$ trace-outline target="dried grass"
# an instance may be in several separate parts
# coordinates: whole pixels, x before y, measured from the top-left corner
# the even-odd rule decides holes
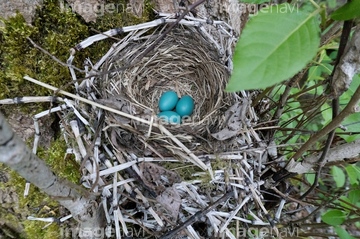
[[[165,28],[161,28],[150,35],[139,39],[127,39],[127,46],[119,51],[115,51],[106,61],[102,70],[111,72],[101,86],[102,98],[115,101],[121,98],[124,103],[122,109],[133,115],[139,116],[146,119],[150,119],[159,113],[158,106],[158,101],[162,93],[169,90],[177,92],[178,96],[189,95],[195,100],[195,108],[190,120],[184,122],[179,126],[166,126],[174,134],[192,135],[206,137],[210,129],[214,131],[218,130],[223,113],[234,102],[234,98],[231,94],[223,92],[229,77],[229,70],[219,53],[199,32],[194,29],[188,28],[176,29],[166,36],[148,55],[137,61],[144,51],[160,36]],[[139,126],[139,122],[133,121],[134,128],[139,129],[141,133],[147,132],[149,128]],[[129,65],[133,65],[121,72],[113,72],[114,70]],[[123,43],[118,45],[122,47]]]

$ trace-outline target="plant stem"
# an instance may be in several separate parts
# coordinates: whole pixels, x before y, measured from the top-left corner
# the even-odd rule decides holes
[[[312,2],[312,6],[313,5],[318,9],[321,7],[313,0],[309,0],[310,2],[311,4]]]
[[[324,147],[321,155],[319,159],[318,160],[318,168],[316,172],[315,179],[311,187],[299,198],[302,199],[304,198],[308,195],[317,187],[322,168],[325,164],[325,160],[328,153],[330,149],[333,139],[335,135],[335,129],[333,129],[329,134]],[[336,70],[337,65],[338,65],[343,54],[344,54],[347,43],[350,36],[352,24],[354,22],[351,20],[349,21],[345,21],[343,27],[343,29],[340,42],[337,56],[332,73],[331,75],[330,86],[332,86],[332,82],[339,79],[337,79],[333,77]],[[332,117],[334,120],[339,113],[339,97],[332,99]]]
[[[338,127],[345,118],[353,113],[357,112],[357,108],[360,101],[360,86],[359,86],[348,104],[331,122],[322,129],[316,133],[312,136],[310,138],[294,155],[292,158],[296,160],[302,156],[309,148],[317,142],[323,137]]]

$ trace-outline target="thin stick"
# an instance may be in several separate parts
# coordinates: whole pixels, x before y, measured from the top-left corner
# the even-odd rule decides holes
[[[309,189],[302,195],[301,195],[300,199],[304,198],[312,192],[317,185],[320,177],[322,168],[325,164],[326,155],[327,155],[330,149],[335,133],[335,129],[329,133],[329,134],[322,153],[318,161],[319,166],[315,175],[315,179],[313,183]],[[344,53],[351,31],[353,21],[349,20],[344,22],[343,29],[340,42],[337,56],[333,69],[331,76],[331,82],[335,81],[340,79],[334,79],[333,77],[335,73],[337,65],[339,64],[341,58]],[[339,99],[338,97],[332,100],[332,110],[333,108],[332,116],[333,120],[339,113]],[[333,86],[333,84],[329,85]]]
[[[310,138],[295,154],[292,158],[295,160],[299,158],[313,145],[317,142],[323,137],[329,133],[341,124],[342,121],[348,116],[356,112],[357,106],[359,104],[360,100],[360,86],[359,86],[348,104],[340,114],[336,117],[327,125],[322,129],[316,133],[312,136]]]
[[[80,72],[84,73],[85,71],[78,68],[72,65],[70,66],[70,65],[63,62],[53,55],[46,50],[41,47],[34,42],[31,38],[27,37],[25,38],[30,41],[33,46],[41,51],[50,57],[55,61],[61,65],[65,67],[66,67],[71,67]]]
[[[312,204],[309,204],[300,200],[298,200],[287,195],[278,190],[276,187],[271,187],[272,191],[273,190],[283,198],[288,200],[291,201],[295,202],[303,206],[308,206]]]
[[[152,125],[158,128],[169,137],[181,148],[190,156],[189,160],[194,164],[203,169],[204,170],[209,170],[209,168],[195,155],[182,143],[170,132],[162,125],[134,116],[112,108],[103,105],[89,100],[73,94],[59,89],[43,82],[41,82],[28,76],[24,76],[24,79],[41,86],[57,92],[72,98],[83,102],[94,106],[111,112],[120,115],[137,121],[143,123],[147,125]]]

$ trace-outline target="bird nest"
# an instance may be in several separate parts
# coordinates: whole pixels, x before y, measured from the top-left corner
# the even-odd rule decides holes
[[[102,98],[112,100],[119,98],[123,100],[122,110],[149,120],[159,112],[158,103],[161,94],[170,90],[175,91],[179,96],[188,95],[195,100],[195,108],[193,114],[179,126],[168,126],[172,132],[199,135],[204,135],[208,129],[216,130],[227,106],[235,101],[230,94],[224,93],[224,89],[229,77],[229,70],[222,60],[220,53],[196,29],[183,27],[173,30],[155,45],[152,45],[163,36],[164,28],[159,29],[152,34],[139,39],[134,38],[126,38],[127,44],[119,44],[119,50],[110,55],[102,67],[102,71],[112,72],[102,84]],[[152,46],[154,48],[144,57],[143,53]],[[117,71],[125,66],[130,66],[122,71]],[[137,124],[142,122],[133,122]]]
[[[186,16],[175,28],[169,31],[176,19],[172,16],[164,16],[157,20],[130,28],[115,29],[86,39],[74,48],[78,50],[89,46],[94,42],[127,31],[127,35],[113,46],[96,64],[89,63],[85,68],[87,78],[79,84],[75,83],[78,95],[84,95],[91,100],[77,99],[94,106],[90,107],[66,100],[66,105],[73,110],[66,118],[75,113],[77,120],[71,120],[69,124],[76,142],[72,144],[77,161],[81,162],[83,171],[82,184],[96,192],[101,190],[107,224],[110,229],[115,227],[117,236],[131,234],[130,228],[154,237],[169,238],[179,238],[182,234],[193,238],[209,238],[213,235],[229,238],[239,238],[239,231],[233,233],[232,228],[236,228],[262,225],[274,227],[273,218],[279,220],[280,207],[276,215],[270,215],[263,203],[265,191],[274,196],[277,188],[268,183],[264,175],[274,175],[265,165],[271,157],[276,158],[276,148],[271,150],[260,135],[253,129],[258,119],[251,105],[252,93],[244,92],[237,94],[223,93],[231,70],[232,45],[235,39],[228,25],[220,21],[215,22]],[[181,95],[191,95],[195,101],[195,111],[190,120],[177,125],[165,125],[157,121],[158,101],[161,94],[171,89]],[[72,54],[68,61],[74,82],[78,82],[71,63],[74,58]],[[91,129],[86,133],[79,131],[83,123]]]
[[[96,101],[132,116],[131,118],[119,116],[116,112],[107,111],[105,120],[108,125],[119,125],[119,128],[110,127],[109,140],[126,148],[130,148],[134,153],[147,155],[148,147],[157,148],[157,155],[170,156],[176,155],[184,160],[188,160],[189,148],[193,147],[194,142],[202,141],[202,151],[212,150],[217,143],[213,135],[220,131],[225,121],[224,112],[238,100],[235,94],[226,93],[224,90],[231,71],[231,57],[235,39],[232,30],[226,25],[219,27],[223,22],[217,22],[210,25],[205,22],[187,21],[168,32],[171,23],[141,30],[137,29],[130,31],[126,37],[113,45],[109,51],[92,69],[99,77],[90,78],[99,94]],[[183,119],[181,124],[171,125],[159,120],[156,116],[159,112],[158,104],[161,94],[170,90],[175,91],[179,97],[189,95],[194,99],[195,107],[192,115]],[[206,167],[196,157],[192,156],[196,163],[204,169]],[[162,143],[162,147],[157,146]],[[180,151],[176,149],[180,146]],[[160,128],[156,126],[160,124]]]

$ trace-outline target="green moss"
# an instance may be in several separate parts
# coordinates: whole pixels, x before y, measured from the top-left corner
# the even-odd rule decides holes
[[[19,198],[19,210],[24,210],[21,212],[22,214],[27,211],[26,210],[28,211],[28,215],[37,215],[41,208],[45,206],[50,207],[57,207],[58,203],[46,195],[39,191],[40,190],[33,185],[30,186],[29,194],[27,197],[23,197],[23,194],[26,182],[24,179],[15,172],[11,172],[11,179],[8,183],[8,185],[14,187],[17,194],[18,194]]]
[[[0,98],[11,98],[19,96],[40,96],[53,94],[46,89],[32,84],[23,79],[26,74],[37,79],[55,86],[60,87],[71,81],[71,77],[67,68],[57,63],[50,57],[34,47],[29,41],[27,37],[31,38],[35,43],[43,48],[63,62],[65,62],[69,56],[69,50],[88,36],[114,28],[137,24],[147,21],[155,16],[152,10],[152,5],[147,1],[145,2],[144,17],[138,18],[125,11],[117,11],[111,14],[105,14],[97,19],[97,23],[85,23],[80,16],[70,10],[65,11],[60,9],[60,5],[57,0],[45,0],[42,8],[37,10],[35,20],[32,25],[28,25],[20,14],[7,20],[2,19],[6,26],[0,29]],[[94,63],[100,59],[115,41],[113,38],[96,43],[87,49],[77,53],[75,58],[74,65],[82,68],[85,57],[90,56]],[[112,1],[117,4],[126,4],[122,1]]]
[[[32,95],[34,96],[47,95],[51,94],[48,90],[34,85],[24,80],[23,76],[28,75],[44,82],[57,86],[62,86],[67,81],[71,79],[67,68],[55,63],[53,59],[37,49],[28,41],[27,36],[40,46],[65,63],[69,53],[69,49],[82,39],[89,35],[88,27],[73,13],[69,11],[60,11],[57,1],[47,0],[41,9],[37,11],[35,20],[32,26],[28,25],[19,13],[16,16],[4,21],[5,27],[1,30],[2,34],[0,51],[1,53],[0,59],[2,60],[3,76],[0,80],[0,98]]]
[[[53,223],[45,228],[45,226],[49,223],[44,222],[32,221],[25,221],[24,223],[26,235],[27,235],[27,239],[36,239],[40,238],[45,239],[61,239],[60,228],[57,224]]]
[[[37,10],[34,22],[30,25],[26,23],[23,17],[19,14],[7,20],[1,19],[6,25],[0,28],[0,98],[12,98],[20,96],[46,96],[54,93],[26,81],[22,78],[27,75],[57,87],[62,87],[72,80],[67,68],[57,63],[49,56],[34,47],[27,38],[31,39],[38,45],[63,62],[67,61],[70,49],[89,36],[114,28],[137,24],[151,20],[154,16],[151,4],[146,0],[144,16],[140,18],[134,16],[125,11],[102,15],[95,23],[86,23],[75,13],[71,11],[61,11],[58,0],[45,0],[43,6]],[[22,215],[23,217],[12,216],[9,220],[21,220],[25,230],[26,238],[59,238],[59,227],[55,224],[43,229],[46,223],[24,220],[24,216],[30,215],[40,217],[59,217],[59,206],[57,202],[39,191],[35,186],[31,185],[29,197],[22,197],[26,181],[13,171],[10,176],[11,180],[5,185],[0,185],[0,187],[13,187],[19,196],[19,205],[14,214]],[[60,177],[65,178],[78,184],[80,177],[79,167],[71,156],[64,159],[66,148],[64,140],[57,140],[51,144],[49,149],[39,148],[38,154]],[[93,62],[98,61],[108,50],[116,40],[110,39],[96,43],[87,49],[76,53],[74,63],[78,68],[83,68],[84,59],[89,56]],[[38,110],[47,109],[47,105]],[[72,92],[70,87],[64,89]],[[83,76],[79,73],[78,78]],[[119,1],[112,1],[118,4]]]
[[[72,155],[68,155],[65,159],[66,151],[67,147],[63,139],[59,139],[51,144],[50,148],[45,150],[45,149],[40,148],[38,152],[38,156],[46,162],[50,167],[59,177],[64,178],[74,183],[79,183],[81,175],[80,176],[79,165],[75,161]]]
[[[38,153],[39,158],[44,160],[47,164],[60,178],[64,178],[74,183],[78,183],[80,179],[79,165],[74,163],[72,158],[63,159],[66,152],[66,146],[64,140],[57,140],[52,143],[50,147],[46,150],[39,148]],[[54,208],[58,207],[58,203],[45,194],[42,193],[39,189],[32,185],[30,188],[29,196],[25,198],[21,197],[19,203],[20,201],[20,207],[29,207],[30,213],[34,213],[38,215],[43,206]],[[11,185],[16,185],[17,189],[16,191],[21,195],[23,192],[25,184],[25,180],[14,172],[11,176]]]

